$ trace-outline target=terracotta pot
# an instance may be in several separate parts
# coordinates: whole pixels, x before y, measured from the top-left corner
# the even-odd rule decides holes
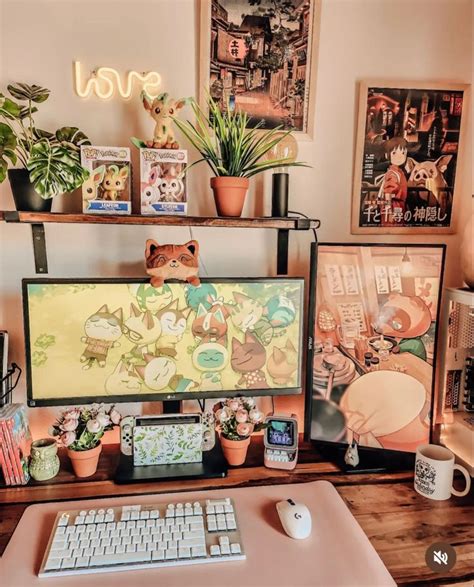
[[[96,472],[100,454],[103,446],[99,443],[98,447],[84,451],[75,451],[68,449],[66,450],[71,461],[74,472],[77,477],[87,477],[91,476]]]
[[[35,190],[30,180],[28,170],[24,169],[12,169],[7,172],[16,208],[19,211],[44,212],[50,212],[52,207],[52,198],[46,199],[42,198]]]
[[[236,466],[242,465],[245,461],[249,444],[250,444],[250,437],[240,440],[231,440],[221,436],[220,439],[223,453],[229,465]]]
[[[221,176],[223,177],[213,177],[210,181],[211,188],[213,189],[217,212],[219,216],[228,217],[239,217],[241,216],[245,199],[249,185],[249,178]]]

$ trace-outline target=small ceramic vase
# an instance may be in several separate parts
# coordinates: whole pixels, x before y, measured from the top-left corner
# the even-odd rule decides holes
[[[31,446],[31,457],[29,467],[30,474],[33,479],[37,481],[44,481],[53,478],[58,474],[60,467],[60,462],[57,453],[58,447],[55,439],[51,438],[45,438],[33,442]]]

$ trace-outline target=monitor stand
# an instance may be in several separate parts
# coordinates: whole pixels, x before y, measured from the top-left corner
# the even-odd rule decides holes
[[[344,458],[347,448],[347,444],[343,445],[318,441],[314,441],[318,451],[324,458],[337,464],[345,474],[376,473],[391,472],[409,470],[414,469],[415,454],[390,450],[368,448],[359,446],[358,449],[360,461],[356,467],[346,464]]]
[[[121,453],[119,463],[117,467],[114,480],[118,484],[124,484],[171,480],[184,480],[200,478],[222,478],[227,476],[228,467],[218,437],[216,437],[216,443],[213,449],[202,453],[203,457],[201,462],[193,463],[186,463],[162,465],[152,465],[134,466],[133,461],[133,456],[128,456]],[[163,402],[163,413],[168,414],[176,414],[181,412],[181,401],[173,401]]]

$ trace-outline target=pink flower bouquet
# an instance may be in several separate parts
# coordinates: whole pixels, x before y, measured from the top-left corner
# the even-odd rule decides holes
[[[77,451],[85,451],[95,448],[99,443],[105,431],[109,430],[120,423],[121,417],[120,413],[113,406],[107,411],[103,404],[93,404],[90,406],[71,408],[63,411],[60,416],[50,430],[50,434],[58,438],[59,442],[70,450]]]
[[[256,407],[253,398],[237,398],[233,399],[229,399],[214,406],[216,424],[223,437],[232,440],[242,440],[248,438],[254,432],[264,429],[266,426],[263,422],[264,418],[264,414]]]

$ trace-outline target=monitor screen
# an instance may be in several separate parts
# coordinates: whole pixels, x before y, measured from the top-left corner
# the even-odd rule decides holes
[[[63,405],[71,403],[168,400],[249,395],[295,394],[301,392],[304,279],[286,278],[264,278],[202,279],[199,288],[175,281],[157,289],[144,280],[122,279],[35,279],[23,281],[28,387],[28,402],[30,406]]]
[[[268,427],[266,430],[268,443],[275,446],[286,447],[290,447],[294,445],[295,439],[295,426],[293,422],[278,419],[274,420],[272,419],[268,421]]]

